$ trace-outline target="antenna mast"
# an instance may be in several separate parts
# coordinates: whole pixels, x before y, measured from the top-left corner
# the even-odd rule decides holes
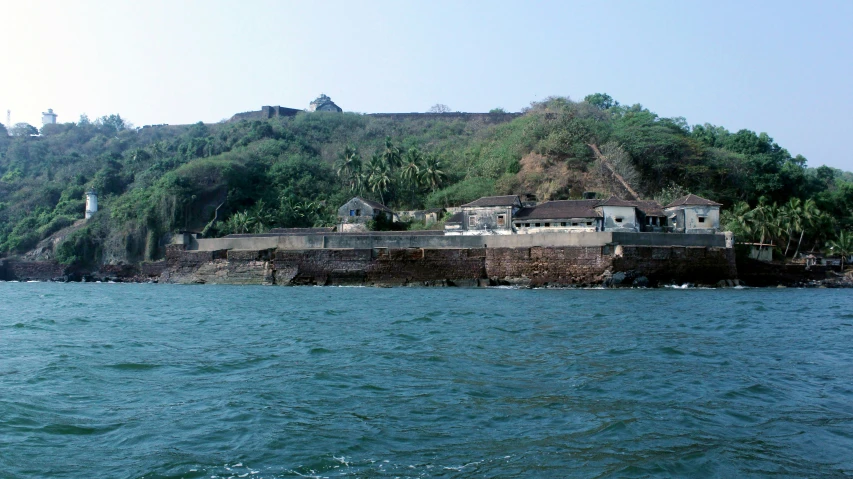
[[[6,123],[7,128],[11,128],[11,110],[7,110],[7,114],[6,118],[7,124]]]

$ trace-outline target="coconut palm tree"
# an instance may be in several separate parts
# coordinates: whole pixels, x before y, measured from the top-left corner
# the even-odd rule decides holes
[[[800,231],[804,228],[803,208],[802,199],[793,196],[781,209],[780,212],[785,231],[788,236],[784,255],[786,258],[793,238],[795,231]]]
[[[438,157],[434,155],[428,155],[425,160],[424,166],[421,173],[421,182],[432,191],[437,190],[446,178],[446,175],[442,169],[441,163]]]
[[[810,198],[803,202],[801,209],[801,219],[802,219],[799,239],[798,240],[797,247],[794,254],[795,259],[799,253],[799,252],[806,229],[813,228],[816,221],[822,212],[818,209],[814,200]]]
[[[350,187],[352,190],[353,177],[361,168],[361,160],[356,149],[350,146],[346,146],[344,150],[336,162],[335,165],[336,172],[343,181],[350,183]]]
[[[761,197],[756,207],[749,212],[749,216],[750,228],[759,239],[759,251],[762,249],[766,239],[771,240],[778,235],[779,229],[778,211],[779,209],[776,204],[768,204],[767,197]]]
[[[381,203],[385,205],[384,194],[388,192],[393,181],[390,168],[383,156],[373,155],[367,167],[367,185],[372,192],[380,194]]]
[[[249,231],[251,224],[249,220],[249,216],[247,212],[243,211],[231,215],[225,223],[226,230],[233,234],[243,234]]]
[[[402,179],[415,191],[419,185],[419,178],[422,160],[422,156],[419,150],[413,147],[408,150],[404,156],[401,174]]]
[[[264,233],[270,228],[275,221],[275,215],[267,206],[263,200],[259,200],[248,212],[248,220],[250,229],[255,233]]]
[[[402,157],[400,149],[392,143],[390,137],[386,137],[385,142],[385,147],[382,153],[382,157],[390,170],[398,169],[402,164]]]
[[[733,232],[736,237],[740,237],[744,240],[754,240],[754,233],[749,215],[751,211],[749,204],[745,202],[740,202],[730,209],[723,212],[721,221],[728,230]]]
[[[843,272],[846,259],[853,251],[853,235],[849,234],[846,230],[842,230],[839,234],[836,239],[828,242],[826,244],[828,248],[841,255],[841,271]]]

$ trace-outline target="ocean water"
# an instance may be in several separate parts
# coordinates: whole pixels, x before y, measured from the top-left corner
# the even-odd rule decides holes
[[[849,290],[748,289],[740,290],[563,290],[264,287],[104,284],[0,283],[0,478],[454,477],[850,477],[853,473],[853,296]]]

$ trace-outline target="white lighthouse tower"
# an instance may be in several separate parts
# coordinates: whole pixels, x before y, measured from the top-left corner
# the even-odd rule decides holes
[[[42,113],[42,121],[43,125],[54,124],[56,124],[58,115],[53,112],[53,109],[48,109],[48,111]]]
[[[85,219],[89,219],[92,215],[98,211],[98,200],[96,191],[93,189],[91,189],[85,193],[86,197]]]

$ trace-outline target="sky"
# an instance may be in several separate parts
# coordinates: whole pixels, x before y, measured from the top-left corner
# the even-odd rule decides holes
[[[767,133],[793,155],[802,154],[813,168],[822,164],[853,171],[853,154],[843,140],[853,128],[853,0],[802,2],[776,1],[474,1],[380,1],[192,0],[100,1],[90,0],[29,2],[0,0],[0,27],[6,47],[0,53],[0,123],[6,123],[5,112],[11,110],[12,121],[41,126],[41,113],[52,107],[62,123],[117,113],[135,125],[216,122],[270,104],[302,109],[323,92],[347,112],[423,112],[439,102],[454,111],[481,112],[500,107],[514,112],[552,95],[580,100],[592,93],[605,92],[623,104],[638,103],[664,117],[685,117],[690,125],[709,123],[735,131],[744,129]]]

